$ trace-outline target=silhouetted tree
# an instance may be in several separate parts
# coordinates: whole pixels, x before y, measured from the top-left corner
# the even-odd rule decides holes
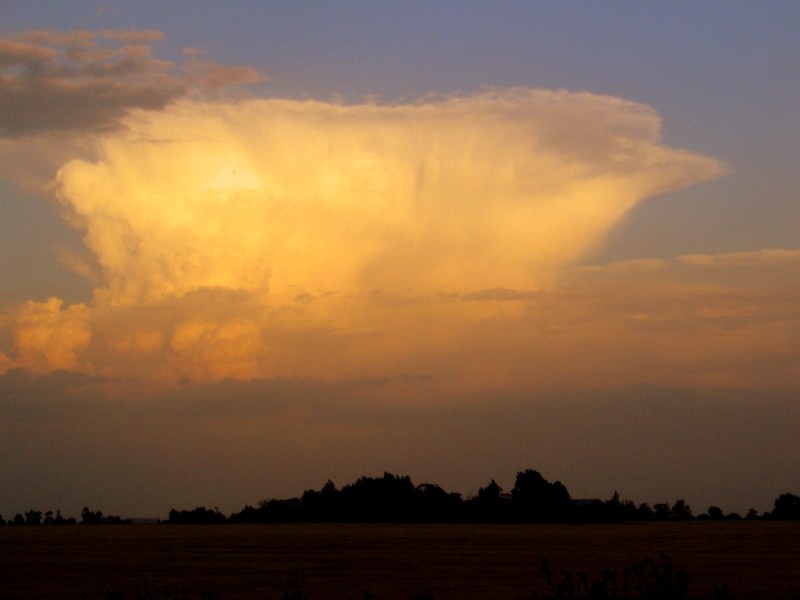
[[[529,469],[522,472],[517,473],[515,485],[511,493],[514,515],[518,520],[537,522],[549,522],[564,521],[568,519],[570,507],[570,496],[565,486],[559,481],[550,484],[538,471]]]
[[[258,519],[259,514],[258,509],[250,505],[246,505],[241,511],[232,513],[228,518],[228,522],[233,523],[254,523],[259,522]]]
[[[24,525],[25,525],[25,519],[22,514],[18,513],[14,517],[13,521],[13,525],[19,526]]]
[[[320,491],[312,490],[306,490],[300,500],[300,509],[303,520],[315,522],[336,521],[341,520],[341,514],[340,506],[341,496],[340,492],[332,481],[328,480],[323,486]]]
[[[669,503],[658,503],[653,505],[653,517],[656,519],[662,520],[674,515],[670,507]]]
[[[258,507],[254,507],[249,505],[237,513],[232,513],[228,520],[233,523],[265,523],[294,522],[303,521],[301,513],[301,500],[297,498],[292,498],[284,500],[276,499],[263,500],[259,502]]]
[[[502,493],[502,489],[493,478],[490,483],[484,488],[479,488],[477,496],[468,501],[466,508],[468,519],[472,521],[489,522],[496,522],[508,520],[509,516],[508,506],[510,503],[510,497]]]
[[[634,502],[630,500],[621,500],[619,494],[616,490],[611,498],[602,503],[597,504],[591,507],[593,512],[599,513],[591,520],[597,522],[620,522],[630,520],[640,520],[642,517]],[[586,521],[586,519],[576,515],[578,521]],[[573,503],[573,513],[575,513],[574,507]]]
[[[81,513],[81,524],[86,525],[92,525],[101,524],[103,515],[101,511],[92,512],[88,507],[84,506]]]
[[[622,500],[621,511],[622,519],[623,521],[632,520],[637,520],[640,518],[639,511],[635,503],[631,500]]]
[[[25,525],[40,525],[42,518],[42,512],[32,509],[25,513]]]
[[[774,509],[769,516],[774,519],[787,520],[793,520],[800,519],[800,496],[789,493],[783,493],[774,502]]]
[[[708,507],[707,512],[702,514],[698,516],[698,519],[703,520],[721,520],[724,518],[724,514],[721,508],[712,505]]]
[[[413,516],[415,521],[434,522],[450,522],[462,519],[461,511],[462,499],[459,493],[449,493],[436,484],[425,483],[417,486],[414,491],[414,499]]]
[[[166,523],[171,524],[210,524],[223,523],[228,519],[216,509],[212,510],[204,507],[198,507],[190,511],[184,510],[178,511],[174,509],[170,510],[168,519]]]
[[[118,525],[125,525],[132,524],[132,519],[126,519],[118,515],[106,515],[108,516],[102,517],[101,522],[105,524]]]
[[[576,500],[572,499],[568,502],[570,507],[568,515],[569,522],[584,523],[614,523],[629,520],[640,520],[642,517],[634,502],[630,500],[621,500],[619,494],[616,490],[611,498],[605,501],[597,499],[582,499]]]
[[[480,502],[490,504],[498,503],[503,489],[496,482],[493,478],[490,483],[484,488],[479,488],[478,495],[477,497]]]
[[[689,505],[685,503],[684,499],[680,499],[675,502],[672,508],[672,512],[675,516],[677,518],[681,520],[687,520],[693,518],[691,509]]]
[[[344,486],[341,492],[343,518],[348,521],[394,522],[411,520],[415,488],[408,476],[398,476],[385,472],[382,478],[374,478],[362,477],[353,484]]]
[[[300,499],[296,498],[278,499],[262,500],[259,504],[259,510],[264,516],[263,522],[294,522],[300,520]]]
[[[615,522],[622,520],[621,510],[622,506],[620,499],[619,493],[615,490],[611,498],[605,502],[605,512],[606,520]]]
[[[65,518],[61,513],[60,509],[57,509],[54,515],[53,511],[49,510],[45,512],[44,525],[66,525],[75,524],[76,520],[73,518]]]
[[[322,496],[327,498],[332,497],[338,496],[339,492],[336,487],[334,483],[329,479],[323,486],[320,492]]]
[[[654,518],[654,512],[652,507],[647,503],[641,503],[637,510],[637,518],[643,520],[650,520]]]

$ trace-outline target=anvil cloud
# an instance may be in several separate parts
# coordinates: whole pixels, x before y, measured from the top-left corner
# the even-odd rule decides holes
[[[49,187],[61,206],[64,218],[82,232],[91,260],[71,263],[97,281],[92,303],[65,307],[58,299],[28,303],[6,318],[14,344],[3,360],[8,365],[39,371],[66,369],[101,375],[216,380],[227,377],[392,375],[444,362],[464,350],[464,332],[478,326],[506,300],[540,290],[557,290],[563,271],[597,247],[628,210],[645,198],[717,176],[723,171],[718,161],[660,145],[660,117],[649,107],[611,97],[562,91],[508,89],[401,105],[346,105],[313,101],[251,100],[232,102],[181,100],[162,111],[131,110],[114,130],[81,141],[81,155],[59,166]],[[487,331],[473,340],[478,347],[490,347],[500,341]],[[490,307],[456,299],[495,298]],[[513,308],[498,331],[521,318]],[[441,367],[448,377],[459,377],[453,364]]]

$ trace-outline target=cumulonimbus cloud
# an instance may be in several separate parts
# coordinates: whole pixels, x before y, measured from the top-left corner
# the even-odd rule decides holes
[[[54,191],[69,223],[85,233],[85,244],[98,265],[100,278],[91,307],[81,311],[92,339],[79,336],[71,352],[35,363],[108,374],[150,374],[207,379],[284,375],[336,376],[420,371],[421,359],[449,356],[501,305],[508,307],[535,301],[535,290],[555,290],[565,269],[600,245],[611,227],[644,198],[718,176],[724,169],[716,160],[660,145],[660,118],[650,107],[612,97],[562,91],[510,89],[401,105],[345,105],[315,101],[253,100],[224,103],[183,99],[160,111],[130,110],[118,129],[85,139],[84,156],[66,162],[54,176]],[[6,360],[21,367],[35,362],[22,337],[6,354]],[[487,348],[500,342],[485,330],[473,340]],[[519,319],[519,308],[507,308],[506,319]]]
[[[643,197],[681,187],[720,173],[716,161],[658,145],[658,118],[649,108],[611,98],[546,91],[514,90],[409,106],[345,106],[315,102],[251,101],[231,105],[184,102],[165,112],[133,114],[126,123],[129,131],[100,139],[96,161],[71,161],[58,172],[58,196],[106,272],[109,292],[117,303],[149,302],[179,296],[204,286],[281,293],[290,286],[343,293],[372,289],[440,291],[539,285],[561,267],[598,243],[612,225]]]

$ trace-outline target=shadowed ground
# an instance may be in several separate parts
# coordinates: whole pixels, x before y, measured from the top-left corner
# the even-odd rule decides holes
[[[800,592],[800,523],[759,522],[721,523],[644,523],[617,525],[269,525],[0,527],[0,598],[106,598],[109,592],[123,591],[129,599],[146,586],[181,586],[192,598],[209,591],[224,600],[238,598],[280,598],[291,589],[291,577],[302,570],[309,598],[363,598],[365,589],[377,600],[406,598],[430,593],[438,600],[458,599],[527,598],[548,591],[540,570],[542,557],[549,557],[555,570],[585,571],[598,578],[602,568],[621,569],[645,557],[668,553],[675,567],[686,569],[691,575],[689,595],[711,597],[714,585],[727,585],[737,598],[795,598]]]

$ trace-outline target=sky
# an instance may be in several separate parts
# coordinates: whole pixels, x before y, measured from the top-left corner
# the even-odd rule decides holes
[[[509,492],[517,472],[531,467],[565,484],[574,498],[621,496],[649,504],[685,499],[697,515],[714,503],[726,512],[767,511],[780,493],[800,493],[796,461],[800,423],[800,175],[796,166],[800,150],[800,8],[795,2],[661,3],[499,2],[328,3],[74,2],[0,2],[0,433],[0,514],[7,519],[32,508],[78,514],[83,506],[128,516],[165,516],[170,508],[217,507],[227,513],[257,502],[393,471],[470,496],[494,478]]]

